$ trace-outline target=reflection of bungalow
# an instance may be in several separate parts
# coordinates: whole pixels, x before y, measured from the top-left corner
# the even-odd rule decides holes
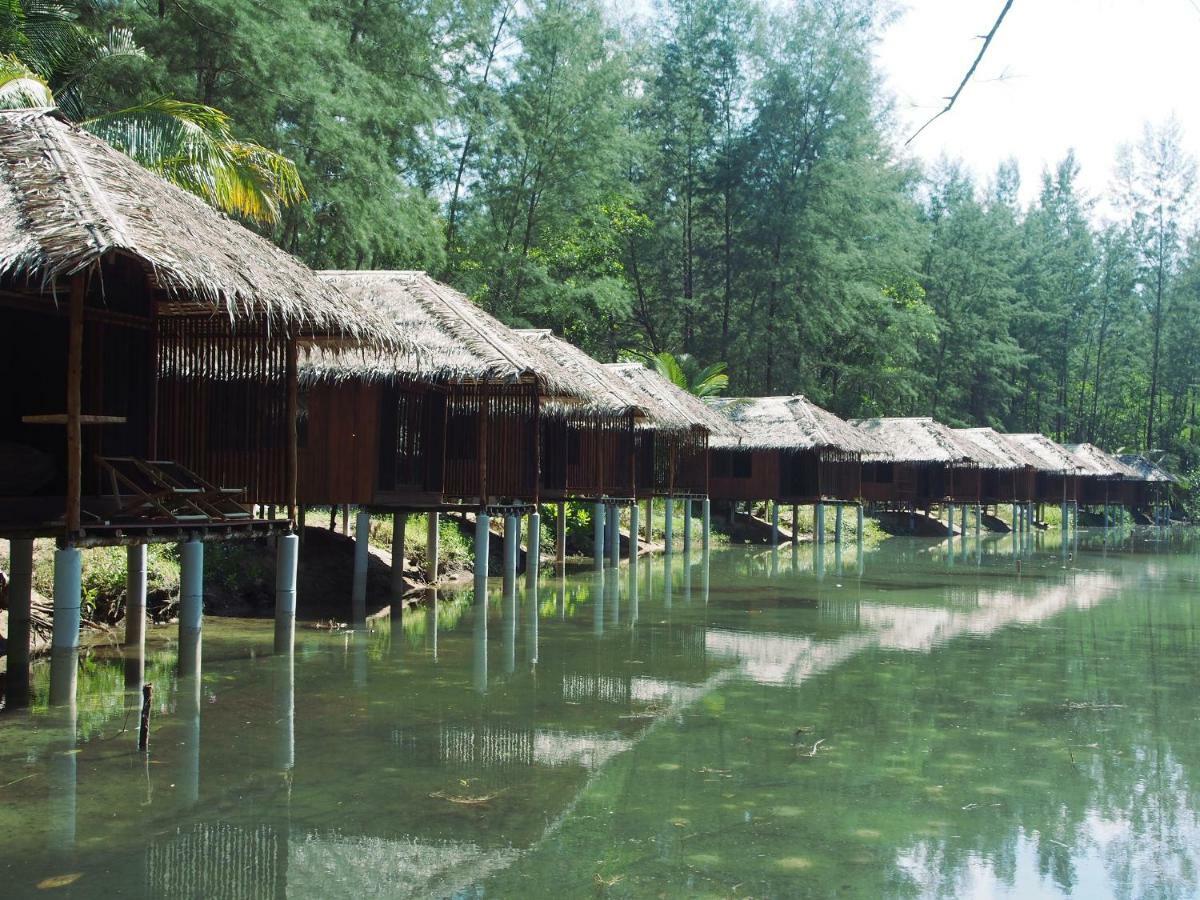
[[[56,537],[62,546],[56,565],[54,646],[67,649],[78,645],[80,546],[185,540],[183,615],[200,622],[200,541],[288,527],[255,518],[252,504],[283,502],[295,517],[297,349],[317,339],[349,340],[395,352],[403,342],[382,320],[348,300],[282,251],[48,110],[0,112],[0,374],[6,386],[0,398],[0,536],[17,539],[19,555],[31,552],[30,537]]]
[[[873,437],[798,395],[785,397],[723,398],[708,401],[736,424],[741,433],[714,439],[710,467],[710,495],[716,499],[735,501],[774,500],[786,504],[815,504],[827,500],[853,501],[862,497],[862,460],[865,454],[882,452],[883,448]]]
[[[854,420],[852,424],[870,435],[886,449],[882,452],[865,457],[862,488],[864,498],[885,503],[906,504],[920,508],[939,502],[979,503],[983,499],[985,475],[991,477],[993,473],[1010,473],[1019,466],[1010,455],[1001,454],[976,441],[971,441],[929,417],[879,418]]]

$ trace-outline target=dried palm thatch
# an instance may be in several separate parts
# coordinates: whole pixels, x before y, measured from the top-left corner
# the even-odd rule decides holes
[[[867,461],[886,461],[917,464],[938,463],[946,465],[1006,470],[1015,467],[1010,458],[997,455],[955,433],[952,429],[927,417],[891,418],[878,418],[851,420],[851,424],[871,435],[886,448],[883,453],[866,456]]]
[[[50,109],[0,110],[0,278],[37,283],[50,290],[58,280],[96,268],[102,258],[123,255],[143,262],[153,283],[171,299],[165,314],[225,312],[232,320],[257,319],[292,334],[334,336],[389,350],[411,350],[411,344],[382,318],[350,301],[326,285],[296,259],[188,193],[168,183]]]
[[[485,312],[463,294],[419,271],[324,271],[321,278],[358,303],[370,307],[421,348],[420,356],[378,357],[329,346],[310,353],[300,369],[304,382],[355,380],[416,381],[450,383],[536,383],[545,398],[541,411],[555,415],[570,410],[621,416],[631,409],[628,399],[615,396],[534,343]]]
[[[1117,457],[1122,464],[1137,473],[1137,480],[1148,483],[1179,483],[1179,479],[1174,475],[1155,463],[1140,454],[1122,454]]]
[[[710,441],[736,440],[744,436],[740,428],[729,419],[709,406],[699,398],[682,389],[655,371],[639,363],[613,363],[605,366],[624,380],[638,399],[639,405],[654,422],[672,423],[674,429],[700,429],[708,432]]]
[[[1062,446],[1039,433],[1003,434],[1006,440],[1019,446],[1032,458],[1038,461],[1035,467],[1040,472],[1063,474],[1076,474],[1079,470],[1079,462]]]
[[[853,455],[884,453],[886,449],[876,438],[862,429],[858,429],[800,395],[742,398],[711,398],[706,402],[736,423],[745,435],[738,441],[724,440],[710,442],[713,447],[758,450],[792,450],[825,449]]]
[[[1010,436],[1000,433],[989,427],[977,427],[975,428],[952,429],[955,435],[976,445],[981,449],[998,457],[1006,459],[1010,463],[1006,468],[1010,469],[1027,468],[1037,470],[1042,466],[1039,459],[1018,442],[1011,440]]]
[[[557,336],[547,329],[519,329],[514,332],[531,346],[543,353],[589,387],[594,397],[602,398],[606,405],[625,414],[633,414],[637,425],[662,430],[678,430],[688,427],[672,418],[665,419],[655,416],[653,411],[643,407],[642,400],[628,381],[607,366],[594,359],[580,348]]]
[[[1140,480],[1138,471],[1124,464],[1115,456],[1090,443],[1079,443],[1062,445],[1077,461],[1079,468],[1079,474],[1085,477],[1092,477],[1109,480]]]

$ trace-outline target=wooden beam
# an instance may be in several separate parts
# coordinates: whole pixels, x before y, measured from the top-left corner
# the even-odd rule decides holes
[[[84,303],[86,290],[85,275],[77,274],[71,278],[69,308],[66,412],[67,466],[67,488],[65,518],[66,529],[68,538],[76,536],[80,530],[82,473],[81,422],[82,399],[81,394],[83,355]]]
[[[298,344],[295,337],[289,337],[287,341],[285,378],[286,382],[286,426],[285,489],[288,517],[291,522],[296,523],[298,510]]]

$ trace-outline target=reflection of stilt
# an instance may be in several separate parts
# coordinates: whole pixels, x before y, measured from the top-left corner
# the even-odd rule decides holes
[[[608,573],[605,585],[606,598],[608,609],[608,616],[609,626],[613,628],[618,627],[620,619],[619,596],[619,574],[616,570]]]
[[[605,579],[603,569],[596,569],[593,574],[592,581],[591,599],[593,610],[593,632],[596,637],[602,636],[604,632],[604,615],[605,611],[604,594]]]
[[[276,768],[283,773],[291,774],[295,761],[294,704],[294,668],[295,660],[294,651],[290,648],[275,659],[276,666],[274,692],[276,721],[278,730],[277,739]]]
[[[73,851],[76,841],[76,811],[78,747],[77,742],[77,705],[72,701],[64,704],[51,720],[51,733],[58,732],[57,739],[52,742],[47,775],[49,784],[48,841],[51,849],[58,852]]]
[[[628,578],[629,584],[628,583],[630,625],[636,625],[638,618],[639,594],[639,576],[637,560],[635,558],[632,562],[629,568]]]
[[[709,602],[710,590],[710,553],[706,547],[702,553],[701,566],[701,585],[702,601],[706,606]]]
[[[438,618],[439,596],[436,588],[427,588],[426,593],[425,613],[426,621],[426,632],[425,637],[427,648],[434,662],[438,661],[438,645],[439,629]],[[403,633],[399,636],[403,640]]]
[[[527,662],[532,666],[536,666],[539,658],[539,615],[538,584],[536,578],[527,588],[526,596],[527,612]]]
[[[177,687],[177,714],[181,724],[182,736],[177,796],[182,804],[188,807],[195,805],[198,801],[200,762],[202,666],[201,633],[197,630],[189,633],[187,640],[181,637],[179,657],[180,661],[180,676]]]
[[[779,577],[780,571],[780,551],[778,545],[772,545],[770,552],[770,577],[775,578]]]
[[[825,572],[825,545],[823,541],[818,541],[814,546],[814,571],[817,579],[820,580],[824,578]]]
[[[667,553],[664,558],[664,587],[663,591],[664,607],[671,608],[673,601],[672,557],[672,553]]]
[[[473,650],[473,679],[475,690],[481,694],[487,692],[488,684],[488,604],[486,579],[481,580],[476,578],[474,594]]]
[[[10,560],[6,693],[6,705],[9,709],[27,706],[29,702],[33,564],[33,541],[29,539],[12,539],[9,544]]]
[[[516,651],[517,613],[516,586],[506,582],[503,590],[502,615],[504,666],[505,674],[511,675],[515,671]]]
[[[349,634],[349,649],[351,657],[352,673],[352,682],[356,689],[366,689],[368,680],[368,635],[365,629],[357,629]]]

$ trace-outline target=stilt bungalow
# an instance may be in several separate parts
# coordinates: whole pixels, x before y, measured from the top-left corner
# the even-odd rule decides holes
[[[742,434],[713,441],[710,457],[710,496],[718,500],[742,501],[769,500],[792,505],[818,504],[827,501],[857,502],[862,496],[862,455],[884,452],[884,448],[872,436],[816,405],[801,395],[747,398],[717,398],[708,402],[738,425]]]
[[[1115,456],[1090,443],[1063,444],[1062,447],[1075,459],[1078,469],[1079,482],[1078,499],[1080,504],[1087,507],[1102,507],[1107,521],[1109,506],[1118,505],[1133,509],[1137,500],[1139,472],[1123,463]]]
[[[0,375],[6,387],[0,398],[0,535],[13,541],[12,615],[17,623],[16,645],[28,644],[31,538],[55,537],[53,647],[73,654],[79,644],[82,546],[130,545],[129,635],[137,642],[144,613],[146,542],[182,541],[180,630],[199,634],[202,604],[202,541],[290,530],[296,507],[297,360],[301,346],[318,339],[350,340],[394,352],[406,345],[396,331],[325,284],[294,258],[45,108],[0,112]],[[286,503],[289,519],[266,521],[254,512],[257,502]],[[51,693],[64,701],[73,695],[74,658],[55,669],[70,676]],[[295,546],[285,538],[280,545],[294,569]]]
[[[1076,459],[1061,445],[1039,433],[1003,434],[1005,440],[1021,448],[1035,462],[1036,471],[1034,503],[1060,504],[1069,509],[1075,508],[1079,500],[1079,465]]]
[[[1174,498],[1174,490],[1179,482],[1175,476],[1144,456],[1137,454],[1124,454],[1117,457],[1119,461],[1136,475],[1133,490],[1134,508],[1137,513],[1147,515],[1147,524],[1165,524],[1169,522],[1170,512]]]
[[[929,417],[879,418],[852,420],[852,424],[870,435],[887,448],[885,452],[866,457],[863,469],[863,496],[868,500],[926,510],[934,503],[979,504],[983,500],[985,473],[1010,473],[1020,466],[1011,456],[994,451],[981,442],[969,440]]]
[[[1036,481],[1038,462],[1023,446],[989,427],[952,429],[955,434],[996,457],[1007,457],[1013,465],[1010,469],[988,468],[981,470],[980,498],[982,504],[998,506],[1003,503],[1028,503],[1036,500]]]

